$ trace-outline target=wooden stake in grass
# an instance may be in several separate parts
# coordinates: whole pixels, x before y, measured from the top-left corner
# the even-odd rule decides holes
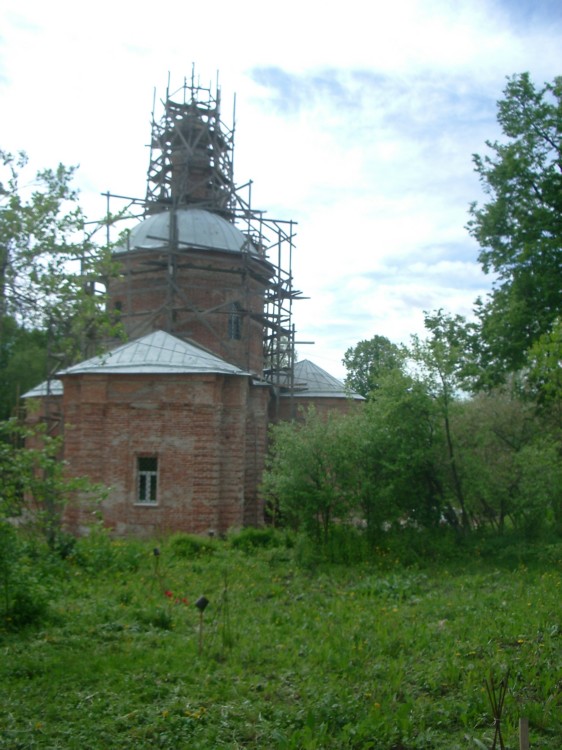
[[[493,742],[491,750],[496,750],[498,740],[500,750],[506,750],[501,733],[501,721],[507,688],[509,672],[502,679],[497,687],[492,676],[490,676],[490,679],[485,681],[485,685],[492,710],[495,730]]]
[[[519,720],[519,742],[520,750],[529,750],[529,725],[528,718],[522,716]]]
[[[199,641],[198,652],[200,656],[203,649],[203,619],[204,611],[209,603],[209,602],[205,596],[200,596],[194,605],[198,608],[200,614],[199,627]]]
[[[160,585],[161,583],[161,579],[159,567],[160,557],[160,549],[157,547],[153,549],[154,567],[154,574]]]

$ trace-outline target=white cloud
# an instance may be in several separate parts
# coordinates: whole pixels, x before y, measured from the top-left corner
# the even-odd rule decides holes
[[[267,210],[269,216],[298,220],[294,266],[295,286],[312,299],[294,305],[299,338],[317,341],[314,347],[299,347],[300,352],[340,376],[343,352],[360,340],[380,333],[398,341],[423,328],[423,310],[439,307],[469,315],[474,298],[490,287],[477,262],[478,249],[465,230],[469,202],[480,197],[478,181],[472,170],[471,154],[484,151],[484,141],[498,136],[494,109],[508,75],[528,69],[538,83],[560,74],[560,6],[548,0],[470,0],[402,0],[380,3],[287,0],[281,6],[249,0],[234,3],[218,0],[210,6],[173,2],[151,9],[128,0],[82,4],[61,0],[4,0],[0,16],[0,93],[3,115],[2,149],[26,149],[37,166],[80,163],[79,180],[85,203],[93,215],[105,212],[104,191],[143,197],[145,190],[153,87],[163,96],[170,72],[172,88],[191,76],[193,61],[201,83],[213,85],[220,70],[224,119],[229,123],[232,98],[237,93],[236,178],[239,184],[253,178],[254,205]]]

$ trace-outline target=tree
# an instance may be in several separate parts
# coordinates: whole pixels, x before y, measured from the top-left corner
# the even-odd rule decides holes
[[[529,352],[527,365],[528,371],[528,382],[535,394],[538,402],[553,411],[557,412],[558,423],[562,422],[562,317],[558,317],[549,331],[545,333],[534,343]]]
[[[366,404],[363,430],[369,436],[365,463],[374,462],[377,471],[370,471],[372,479],[369,495],[365,495],[363,506],[368,531],[372,539],[384,527],[397,522],[415,523],[419,527],[429,528],[438,524],[443,513],[454,519],[455,515],[444,506],[443,488],[438,468],[442,444],[439,413],[424,382],[407,374],[393,371],[382,378],[376,397]]]
[[[100,248],[93,242],[93,232],[88,233],[84,216],[71,183],[75,170],[59,164],[58,168],[39,171],[31,183],[25,181],[27,158],[24,152],[15,155],[0,150],[0,340],[4,341],[9,318],[23,328],[45,331],[59,358],[59,366],[91,352],[89,343],[103,336],[115,333],[113,322],[106,311],[102,283],[108,276],[116,273],[116,265],[111,261],[110,248]]]
[[[54,546],[60,533],[62,509],[75,492],[88,493],[99,502],[105,495],[105,489],[91,482],[88,478],[67,476],[64,463],[60,459],[61,438],[49,436],[44,423],[22,426],[16,418],[0,422],[0,475],[2,479],[0,490],[0,523],[7,518],[18,518],[26,522],[27,526],[42,533],[50,546]]]
[[[463,486],[470,515],[477,526],[490,525],[502,534],[507,518],[516,524],[521,517],[521,513],[529,511],[521,501],[521,484],[523,472],[518,458],[522,449],[531,443],[538,428],[533,406],[520,400],[514,390],[505,386],[479,394],[458,404],[452,416],[459,470],[462,476]]]
[[[312,408],[305,413],[303,422],[283,422],[271,427],[272,440],[267,470],[264,474],[262,487],[265,496],[279,511],[285,523],[294,528],[302,530],[315,543],[326,548],[329,543],[334,524],[345,522],[349,519],[352,511],[351,502],[352,494],[349,490],[349,483],[355,468],[353,445],[347,438],[350,434],[346,427],[350,418],[345,415],[331,414],[324,419]]]
[[[502,381],[506,373],[518,370],[524,365],[527,351],[540,336],[547,332],[562,308],[562,76],[540,88],[535,88],[528,73],[508,78],[503,99],[499,101],[497,118],[506,140],[486,143],[491,153],[484,156],[474,155],[474,165],[488,199],[484,205],[471,204],[468,230],[481,246],[479,258],[485,272],[495,274],[492,292],[484,301],[477,300],[477,313],[481,322],[482,364],[494,381]]]
[[[385,374],[392,370],[401,371],[404,367],[406,356],[404,348],[393,343],[386,337],[376,334],[372,339],[360,341],[355,347],[351,347],[345,352],[343,363],[348,371],[345,382],[348,389],[367,398],[380,387],[380,383]]]
[[[470,524],[462,478],[457,457],[457,451],[452,426],[452,410],[466,380],[467,366],[467,347],[472,338],[465,320],[461,315],[451,316],[440,310],[433,313],[425,313],[425,326],[430,334],[424,342],[417,336],[412,336],[412,358],[420,369],[429,393],[434,400],[441,416],[446,444],[447,463],[452,487],[452,493],[460,512],[463,529],[468,529]]]
[[[71,184],[75,169],[62,166],[38,172],[32,182],[26,182],[27,157],[23,152],[15,155],[0,150],[0,367],[0,417],[10,417],[18,395],[52,373],[48,361],[51,354],[53,369],[64,367],[80,357],[91,354],[102,342],[103,337],[117,335],[118,327],[106,309],[103,282],[118,271],[110,256],[111,248],[97,248],[92,232],[86,231],[87,225]],[[85,480],[67,481],[60,459],[59,442],[51,437],[44,423],[42,431],[19,423],[18,418],[0,422],[0,516],[21,515],[38,520],[50,543],[54,543],[64,502],[73,490],[92,486]]]
[[[38,329],[28,329],[18,324],[15,319],[9,316],[5,316],[3,321],[2,334],[0,341],[0,420],[8,419],[17,414],[17,409],[21,395],[45,378],[47,374],[48,349],[46,332]]]

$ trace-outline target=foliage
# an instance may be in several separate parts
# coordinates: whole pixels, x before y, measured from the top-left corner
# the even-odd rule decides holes
[[[365,419],[371,450],[375,448],[379,465],[377,475],[373,477],[373,483],[365,511],[367,518],[374,513],[377,520],[370,524],[374,532],[390,524],[415,524],[419,527],[430,527],[438,524],[442,516],[444,499],[439,466],[439,457],[442,444],[442,438],[438,412],[424,382],[405,374],[389,374],[381,382],[381,386],[372,402],[366,406]],[[375,540],[376,534],[370,533]]]
[[[455,402],[465,381],[466,370],[465,363],[467,329],[464,319],[460,316],[453,317],[439,310],[434,313],[425,315],[425,325],[430,335],[423,341],[416,336],[412,336],[412,358],[421,371],[421,375],[442,419],[443,431],[445,439],[445,465],[453,503],[460,511],[462,526],[465,530],[470,527],[462,476],[459,470],[456,443],[451,418]]]
[[[0,473],[2,480],[0,491],[0,520],[12,517],[22,524],[43,534],[51,546],[56,546],[60,533],[62,509],[75,492],[88,493],[101,499],[104,489],[85,478],[66,476],[65,465],[60,459],[61,439],[47,434],[44,423],[23,426],[16,419],[0,422]]]
[[[283,546],[290,546],[290,540],[286,534],[270,526],[260,528],[248,527],[229,535],[229,543],[234,548],[243,550],[250,553],[257,548],[271,548]]]
[[[516,524],[530,511],[531,505],[521,496],[521,485],[526,469],[520,457],[527,446],[531,445],[540,429],[533,406],[521,400],[512,389],[504,387],[474,397],[459,404],[452,418],[459,453],[458,464],[467,501],[467,510],[474,526],[481,526],[488,523],[501,533],[508,519]]]
[[[495,381],[525,364],[526,352],[540,336],[548,332],[562,308],[562,268],[560,262],[562,247],[562,77],[539,88],[535,87],[528,73],[509,77],[503,98],[498,104],[498,119],[506,142],[487,142],[490,153],[484,156],[474,155],[474,165],[488,198],[484,205],[472,204],[468,230],[482,247],[479,258],[485,272],[494,272],[495,278],[492,293],[484,302],[480,301],[477,310],[481,325],[482,361],[486,375]]]
[[[7,316],[3,319],[2,332],[0,339],[0,421],[17,415],[17,408],[21,395],[34,386],[48,375],[48,347],[46,331],[34,329],[28,329],[18,324],[14,318]]]
[[[41,624],[45,619],[48,613],[48,606],[46,594],[39,580],[39,572],[26,554],[26,549],[13,528],[0,518],[0,631],[4,625],[4,629],[15,631],[28,626],[35,626]]]
[[[68,544],[66,535],[62,535],[62,540],[67,542],[63,548],[60,543],[61,535],[58,536],[54,551],[60,554],[72,564],[92,575],[123,572],[134,572],[139,568],[140,562],[145,553],[145,547],[136,540],[129,540],[127,544],[112,540],[107,529],[100,524],[96,524],[91,527],[87,535],[74,540],[74,544]]]
[[[273,430],[269,462],[264,481],[264,493],[280,516],[275,521],[306,532],[309,542],[298,545],[299,555],[313,567],[322,559],[348,561],[360,559],[376,546],[388,528],[412,527],[419,531],[444,525],[467,532],[491,525],[499,534],[512,527],[534,537],[562,528],[561,473],[562,444],[559,423],[552,408],[539,409],[516,385],[469,396],[462,388],[472,385],[474,330],[459,316],[452,317],[441,311],[425,315],[429,334],[425,340],[413,337],[410,373],[393,370],[380,378],[378,386],[362,409],[344,416],[333,414],[326,420],[311,410],[302,422],[278,425]],[[352,539],[356,530],[363,539]]]
[[[168,544],[173,555],[180,559],[188,559],[204,555],[210,555],[215,551],[216,543],[212,538],[208,537],[207,538],[191,534],[179,533],[171,536]]]
[[[281,518],[276,521],[304,531],[330,560],[356,559],[367,547],[354,536],[354,527],[362,533],[371,547],[377,544],[385,528],[406,524],[429,528],[439,525],[444,513],[455,520],[455,514],[447,505],[443,490],[441,455],[444,443],[439,412],[424,382],[396,370],[381,377],[379,386],[363,409],[343,416],[333,414],[323,419],[314,411],[309,411],[303,422],[282,424],[273,428],[270,458],[263,486],[265,495],[278,509]],[[349,539],[356,549],[355,557],[349,553]]]
[[[357,441],[362,438],[353,428],[353,419],[333,413],[324,419],[313,409],[309,409],[301,422],[282,423],[273,426],[271,431],[272,449],[268,467],[263,479],[264,496],[270,501],[274,516],[280,513],[284,521],[292,528],[301,529],[321,544],[327,544],[335,521],[346,522],[351,520],[353,508],[352,494],[357,485],[356,461]]]
[[[562,654],[560,544],[552,545],[548,560],[538,558],[545,545],[476,534],[449,548],[454,558],[435,567],[420,558],[415,567],[403,567],[392,552],[380,548],[368,563],[300,569],[287,549],[287,559],[273,558],[271,549],[256,549],[252,556],[223,542],[205,564],[172,556],[167,540],[147,541],[137,570],[103,575],[86,571],[70,558],[59,562],[50,583],[52,617],[35,628],[0,632],[3,653],[0,662],[0,748],[110,747],[115,748],[230,748],[396,750],[464,750],[469,747],[491,747],[494,728],[483,680],[511,673],[501,729],[507,746],[516,748],[519,716],[529,716],[531,747],[558,750],[561,725],[559,670]],[[182,592],[192,603],[203,592],[210,603],[204,614],[203,641],[200,652],[200,614],[195,606],[173,603],[164,591]],[[154,573],[153,549],[159,543],[162,566],[159,576]],[[117,555],[131,543],[137,552],[139,543],[110,541]],[[408,529],[402,550],[415,541],[416,531]],[[221,635],[228,625],[233,638],[227,648]],[[536,550],[537,556],[528,567],[520,563]],[[223,571],[229,570],[227,600]],[[440,533],[433,532],[434,546],[439,546]],[[507,549],[510,557],[498,558]]]
[[[403,370],[405,364],[406,354],[404,348],[393,343],[386,337],[376,334],[372,339],[360,341],[356,346],[348,348],[344,355],[343,362],[347,370],[345,382],[347,388],[351,391],[359,394],[367,398],[380,387],[381,379],[390,372]]]
[[[0,405],[2,416],[9,417],[15,404],[13,399],[28,388],[31,374],[36,378],[34,385],[48,374],[53,366],[59,369],[80,357],[92,355],[103,337],[119,335],[120,327],[106,308],[104,286],[108,278],[117,274],[117,266],[111,259],[111,248],[98,246],[94,240],[98,227],[90,231],[78,202],[78,195],[71,185],[75,169],[60,165],[55,169],[43,169],[30,181],[27,175],[27,156],[22,152],[15,155],[0,150],[0,355],[4,369]],[[47,363],[48,353],[52,359]]]
[[[532,391],[536,399],[539,403],[556,412],[558,423],[562,422],[562,317],[558,317],[554,322],[550,330],[544,333],[535,341],[528,354],[527,367],[527,378]]]

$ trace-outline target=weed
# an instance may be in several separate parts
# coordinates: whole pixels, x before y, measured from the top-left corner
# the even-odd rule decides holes
[[[510,569],[497,557],[458,553],[454,564],[403,566],[387,548],[361,564],[330,564],[324,559],[305,569],[294,564],[299,548],[271,547],[248,549],[213,540],[213,553],[186,558],[173,554],[173,539],[159,540],[160,568],[155,581],[153,543],[90,541],[90,566],[79,565],[73,556],[19,557],[25,577],[37,569],[49,571],[47,591],[57,616],[42,620],[37,627],[3,632],[0,666],[0,749],[110,747],[114,750],[187,747],[199,750],[210,748],[353,750],[464,750],[468,747],[491,747],[495,728],[484,681],[488,675],[511,674],[500,720],[505,747],[517,746],[518,716],[528,716],[532,747],[557,750],[562,731],[559,665],[562,659],[562,626],[559,609],[562,575],[553,565],[540,563],[538,552],[533,566]],[[204,593],[210,602],[205,614],[205,646],[199,654],[199,614],[193,603]],[[109,575],[100,575],[105,554],[109,556]],[[139,561],[135,569],[122,565],[131,556]],[[81,539],[76,548],[88,547]]]
[[[168,539],[167,547],[171,555],[178,559],[184,560],[212,554],[216,551],[217,545],[215,539],[188,534],[175,534]]]

